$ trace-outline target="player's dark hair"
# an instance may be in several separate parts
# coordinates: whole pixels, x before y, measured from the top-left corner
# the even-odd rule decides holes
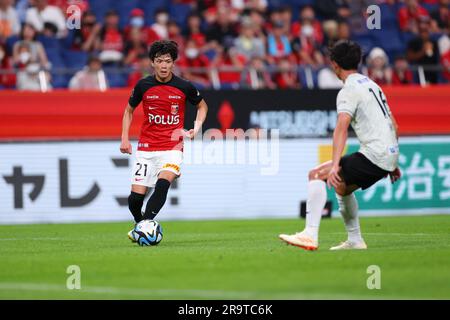
[[[156,58],[162,55],[169,54],[174,62],[177,59],[178,55],[178,46],[176,42],[175,41],[165,40],[158,40],[160,41],[155,41],[151,46],[149,52],[149,57],[153,62],[155,58]]]
[[[356,43],[352,41],[348,40],[340,40],[330,47],[329,50],[330,59],[338,64],[342,69],[347,70],[353,70],[357,69],[359,64],[361,60],[362,52],[361,47]]]

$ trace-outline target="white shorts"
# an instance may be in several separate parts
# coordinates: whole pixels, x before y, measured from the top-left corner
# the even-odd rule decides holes
[[[135,155],[136,159],[133,167],[132,176],[132,184],[150,187],[154,187],[158,178],[158,176],[161,171],[168,171],[172,172],[178,176],[181,174],[180,169],[183,159],[183,152],[176,150],[171,150],[167,151],[137,151]]]

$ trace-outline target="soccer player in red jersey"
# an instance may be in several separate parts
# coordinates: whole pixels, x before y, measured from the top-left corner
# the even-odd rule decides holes
[[[142,106],[145,117],[141,130],[137,150],[135,154],[136,160],[133,168],[131,192],[128,198],[128,205],[136,223],[146,219],[154,219],[165,203],[168,191],[172,182],[180,176],[180,168],[183,157],[183,137],[193,139],[200,130],[207,114],[208,107],[200,93],[191,83],[173,74],[174,63],[178,56],[178,48],[176,42],[172,41],[161,40],[153,43],[149,51],[149,55],[155,74],[142,79],[137,83],[132,92],[123,116],[120,152],[132,154],[132,147],[129,140],[129,130],[136,107],[142,102]],[[187,131],[183,129],[185,110],[187,102],[197,107],[197,114],[193,129]],[[152,186],[154,190],[147,203],[143,214],[141,211],[146,193]],[[135,241],[133,230],[128,235],[131,240]]]

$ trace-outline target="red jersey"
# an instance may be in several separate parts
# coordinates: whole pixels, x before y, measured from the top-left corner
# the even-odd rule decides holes
[[[177,64],[179,67],[198,68],[208,68],[210,64],[208,58],[204,55],[200,54],[200,55],[193,59],[190,59],[184,56],[183,56],[178,60]],[[200,71],[191,71],[190,73],[195,76],[202,77],[204,80],[209,81],[208,73],[205,69],[205,71],[198,72]]]
[[[428,11],[419,5],[416,11],[414,12],[410,12],[407,7],[400,8],[398,12],[398,17],[400,28],[403,32],[407,29],[409,24],[411,20],[415,20],[418,22],[420,18],[427,17],[429,17]]]
[[[142,125],[139,139],[138,150],[143,151],[153,151],[182,150],[183,142],[183,137],[182,132],[184,125],[184,119],[186,103],[188,102],[196,106],[203,98],[198,90],[189,82],[179,77],[173,75],[170,81],[164,83],[160,82],[153,76],[149,76],[140,80],[134,88],[129,99],[129,103],[131,107],[136,108],[142,102],[145,117]]]
[[[110,28],[104,27],[101,32],[102,48],[102,50],[110,50],[122,52],[123,50],[124,44],[122,34],[120,30],[115,28]]]

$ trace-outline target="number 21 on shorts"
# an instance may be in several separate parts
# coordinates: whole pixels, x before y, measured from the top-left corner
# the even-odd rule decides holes
[[[137,169],[135,173],[135,176],[139,177],[141,176],[146,177],[147,175],[147,170],[148,166],[147,164],[143,164],[138,162],[137,164],[136,162],[136,167]]]

